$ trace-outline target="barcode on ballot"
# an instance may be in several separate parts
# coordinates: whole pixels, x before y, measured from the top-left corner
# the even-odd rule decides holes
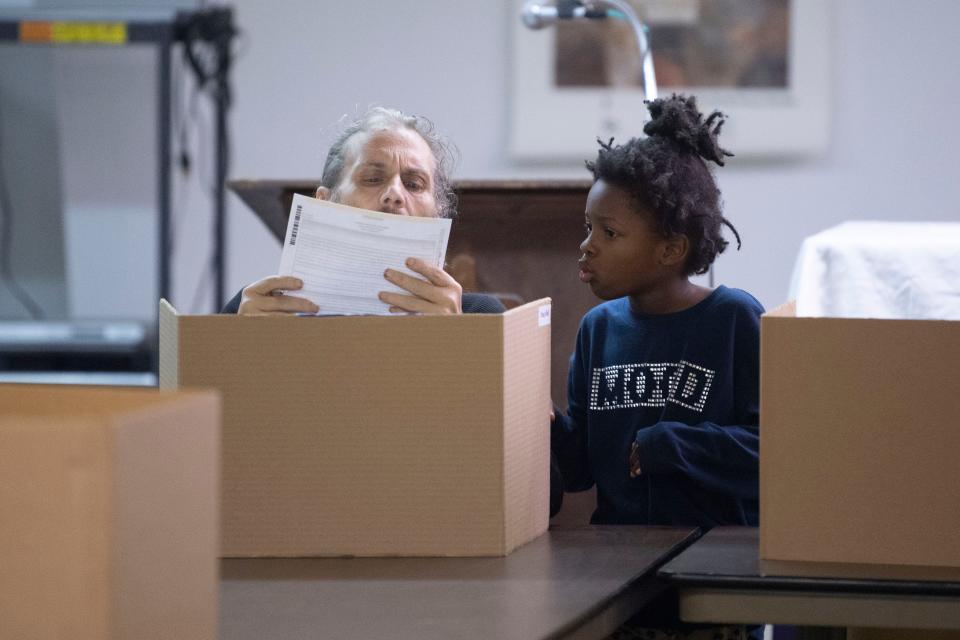
[[[294,220],[290,238],[289,246],[293,246],[296,244],[296,240],[299,228],[300,220],[302,212],[302,205],[297,205],[296,207]]]

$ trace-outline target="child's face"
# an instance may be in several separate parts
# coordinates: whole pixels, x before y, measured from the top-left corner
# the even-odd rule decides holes
[[[581,281],[587,283],[598,297],[605,300],[651,292],[676,270],[663,265],[661,259],[669,241],[654,230],[646,213],[636,210],[636,204],[625,190],[600,180],[593,185],[588,194],[585,213],[587,236],[580,246],[581,253],[579,277]]]

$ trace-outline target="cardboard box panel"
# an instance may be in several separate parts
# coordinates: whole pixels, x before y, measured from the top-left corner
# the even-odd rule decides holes
[[[551,367],[549,361],[545,367],[529,366],[543,359],[542,335],[545,322],[549,321],[551,307],[542,303],[535,305],[540,317],[537,323],[531,321],[532,313],[506,315],[503,348],[506,364],[503,377],[504,431],[503,457],[506,521],[511,524],[506,533],[506,551],[510,551],[540,534],[546,529],[549,512],[549,412],[552,408],[549,395]],[[544,424],[542,430],[529,427]],[[543,389],[547,389],[547,397],[543,398]],[[542,400],[548,405],[537,405]],[[546,342],[549,346],[549,330]]]
[[[941,566],[960,566],[960,467],[955,459],[960,448],[960,395],[956,391],[955,367],[960,358],[960,321],[795,318],[792,307],[784,307],[762,317],[761,413],[762,437],[761,474],[761,556],[766,559]]]
[[[0,512],[5,513],[0,530],[0,562],[5,575],[0,584],[0,611],[5,637],[32,638],[215,638],[218,580],[216,499],[218,492],[219,400],[213,393],[168,394],[151,391],[0,385]]]
[[[219,388],[224,398],[222,528],[223,556],[396,555],[501,555],[546,529],[549,483],[549,324],[540,324],[538,313],[550,301],[539,301],[500,315],[389,317],[317,317],[180,316],[165,302],[161,304],[161,386]]]
[[[95,421],[77,419],[67,428],[44,419],[25,417],[12,418],[4,411],[0,420],[0,503],[4,515],[0,531],[0,552],[4,578],[0,582],[0,611],[7,636],[13,638],[43,638],[48,637],[109,638],[111,634],[109,529],[103,524],[110,519],[109,490],[106,475],[97,472],[109,464],[108,443]],[[6,395],[0,386],[0,397]]]

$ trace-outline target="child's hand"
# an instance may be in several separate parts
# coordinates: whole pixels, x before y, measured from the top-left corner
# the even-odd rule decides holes
[[[631,478],[637,478],[641,473],[640,464],[639,447],[637,443],[633,441],[629,458],[629,472]]]

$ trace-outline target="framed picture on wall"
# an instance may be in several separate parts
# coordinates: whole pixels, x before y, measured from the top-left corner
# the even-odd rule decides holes
[[[829,140],[832,32],[832,0],[628,0],[647,26],[660,97],[676,92],[696,95],[702,112],[719,109],[729,116],[720,140],[739,157],[782,157],[815,155],[825,150]],[[513,77],[510,146],[513,157],[522,160],[584,159],[596,154],[596,138],[623,140],[639,135],[646,117],[640,57],[633,31],[624,19],[562,21],[550,28],[530,31],[517,16],[513,21]]]

